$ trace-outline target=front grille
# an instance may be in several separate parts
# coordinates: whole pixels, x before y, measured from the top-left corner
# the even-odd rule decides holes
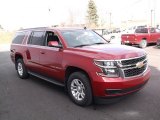
[[[124,73],[125,77],[129,77],[136,76],[143,73],[146,69],[147,67],[147,65],[142,66],[144,67],[139,68],[135,68],[124,70]]]
[[[126,77],[132,77],[137,76],[142,74],[146,71],[147,67],[147,56],[146,55],[141,57],[130,59],[126,59],[121,61],[121,65],[122,65],[121,69],[123,73],[123,76]],[[142,66],[138,66],[137,64],[141,62],[142,64],[143,62]]]
[[[127,60],[123,60],[121,61],[122,65],[126,65],[135,64],[141,61],[144,61],[146,59],[146,55],[139,58],[136,58]]]

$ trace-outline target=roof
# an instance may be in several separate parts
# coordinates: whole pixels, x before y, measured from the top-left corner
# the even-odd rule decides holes
[[[77,30],[84,29],[86,28],[82,28],[78,27],[80,28],[70,27],[34,27],[36,28],[30,28],[22,29],[18,30],[21,31],[34,30]]]

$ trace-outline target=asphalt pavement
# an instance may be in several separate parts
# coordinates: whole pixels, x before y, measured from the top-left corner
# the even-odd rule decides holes
[[[10,61],[9,51],[0,51],[0,120],[159,120],[160,118],[160,50],[153,46],[151,46],[144,49],[148,52],[149,64],[152,73],[151,78],[146,86],[140,91],[115,102],[109,104],[101,105],[92,105],[88,107],[80,107],[71,102],[71,101],[63,88],[49,83],[35,77],[31,76],[28,80],[23,80],[18,77],[14,68],[14,64]]]

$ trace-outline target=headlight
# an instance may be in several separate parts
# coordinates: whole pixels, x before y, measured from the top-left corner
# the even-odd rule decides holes
[[[99,75],[105,76],[104,75],[108,77],[119,77],[119,70],[118,70],[116,61],[111,61],[103,60],[105,61],[99,60],[95,60],[94,63],[99,67],[100,67],[103,73],[99,73]]]
[[[115,66],[115,63],[112,61],[105,61],[103,62],[104,66]]]

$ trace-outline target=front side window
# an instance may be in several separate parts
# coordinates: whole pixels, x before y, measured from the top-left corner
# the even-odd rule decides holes
[[[68,46],[71,47],[76,47],[85,46],[97,44],[106,44],[107,42],[101,37],[96,33],[91,30],[63,30],[61,31],[62,35],[67,43]]]
[[[29,44],[36,45],[38,45],[43,46],[45,41],[44,36],[44,32],[42,31],[35,31],[33,32],[32,33],[30,39]]]
[[[61,45],[61,43],[58,37],[55,33],[51,31],[47,31],[46,34],[46,46],[50,46],[49,43],[51,42],[54,43],[52,42],[57,42],[58,45]]]

